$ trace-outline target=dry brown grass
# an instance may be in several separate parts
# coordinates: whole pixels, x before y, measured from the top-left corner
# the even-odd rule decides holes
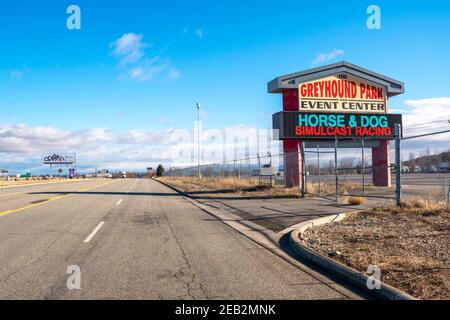
[[[365,202],[365,199],[361,197],[357,197],[353,196],[347,199],[347,203],[351,205],[359,205]]]
[[[307,182],[306,185],[306,192],[312,194],[319,194],[319,190],[322,195],[332,194],[335,194],[336,190],[336,185],[333,183],[320,183],[320,187],[318,182]],[[361,188],[361,184],[351,183],[339,183],[338,186],[338,193],[343,194],[347,193],[352,190]]]
[[[268,186],[268,179],[263,180],[261,187],[258,178],[235,178],[231,177],[213,178],[205,178],[199,179],[196,177],[160,177],[160,179],[178,188],[187,193],[223,190],[234,190],[226,195],[230,196],[234,196],[238,195],[249,196],[249,192],[253,196],[297,197],[301,192],[299,188],[286,188],[283,186],[275,186],[277,185]],[[331,183],[321,183],[319,188],[319,182],[306,182],[305,192],[310,195],[318,195],[320,190],[320,195],[326,195],[335,194],[335,184]],[[361,184],[349,183],[339,183],[339,193],[344,194],[352,190],[360,188]],[[253,188],[255,190],[249,190]]]
[[[425,299],[450,299],[450,256],[449,252],[450,210],[449,206],[438,204],[426,204],[420,200],[404,203],[402,208],[391,207],[372,209],[359,214],[355,214],[340,222],[310,229],[304,235],[305,244],[317,251],[329,256],[362,272],[366,271],[369,265],[377,265],[381,268],[383,281],[406,292],[415,297]]]
[[[425,200],[420,198],[415,198],[411,203],[412,206],[416,208],[424,208],[428,206],[428,201]],[[406,205],[408,205],[407,203]],[[404,204],[405,206],[405,203]]]
[[[199,191],[235,189],[239,189],[255,187],[259,182],[255,179],[251,179],[253,180],[246,179],[222,178],[213,179],[205,178],[200,179],[196,177],[161,177],[161,179],[167,182],[173,183],[184,187],[186,192]]]
[[[49,180],[45,180],[39,177],[35,177],[31,178],[15,178],[9,181],[4,181],[6,180],[0,181],[0,187],[7,186],[24,185],[38,183],[46,182]],[[51,181],[60,181],[60,179],[55,179]]]
[[[248,197],[264,197],[268,196],[273,197],[297,197],[301,194],[299,188],[286,188],[279,186],[273,186],[263,185],[259,186],[259,179],[255,178],[250,179],[226,178],[215,178],[217,179],[205,178],[199,179],[195,177],[159,177],[160,180],[174,186],[183,191],[189,193],[196,193],[200,192],[205,196],[209,196],[213,194],[225,197],[233,197],[237,196]],[[211,194],[206,193],[211,190]],[[220,191],[229,191],[227,192],[218,192]]]
[[[334,185],[327,183],[321,183],[319,187],[319,183],[315,182],[307,182],[306,185],[305,189],[307,193],[312,194],[331,194],[335,193],[335,185]]]

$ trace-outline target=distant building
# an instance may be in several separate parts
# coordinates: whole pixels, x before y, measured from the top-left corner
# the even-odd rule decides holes
[[[5,178],[8,176],[8,170],[2,169],[0,169],[0,177]]]

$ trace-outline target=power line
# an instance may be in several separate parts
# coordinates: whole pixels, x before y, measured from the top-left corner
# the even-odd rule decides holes
[[[448,123],[450,123],[450,119],[445,119],[447,120],[436,120],[428,122],[422,122],[409,124],[408,126],[418,126],[431,124],[443,122]]]

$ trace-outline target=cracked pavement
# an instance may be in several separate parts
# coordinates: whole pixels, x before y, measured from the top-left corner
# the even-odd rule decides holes
[[[67,194],[64,198],[46,202],[0,217],[0,299],[252,299],[337,299],[360,298],[357,294],[326,277],[316,277],[274,254],[195,206],[173,191],[155,181],[125,179],[106,184],[101,181],[85,181],[69,183],[0,189],[0,212],[26,207],[35,201]],[[81,290],[69,290],[66,285],[68,277],[67,268],[71,265],[78,265],[81,271]],[[100,222],[105,222],[87,243],[83,242]]]

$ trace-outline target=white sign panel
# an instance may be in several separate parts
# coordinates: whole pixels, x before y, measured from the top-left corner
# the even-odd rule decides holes
[[[61,164],[72,164],[76,163],[76,154],[74,153],[44,153],[42,156],[42,163],[45,164],[56,164],[54,165]]]
[[[387,98],[386,88],[358,77],[345,74],[339,74],[299,84],[300,111],[344,112],[353,113],[386,113],[387,109],[386,96]]]

